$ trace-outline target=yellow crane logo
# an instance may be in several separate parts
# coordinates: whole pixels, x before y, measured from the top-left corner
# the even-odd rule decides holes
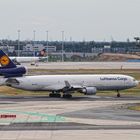
[[[5,55],[6,56],[2,56],[0,59],[0,64],[3,66],[5,66],[9,64],[10,62],[9,58]]]

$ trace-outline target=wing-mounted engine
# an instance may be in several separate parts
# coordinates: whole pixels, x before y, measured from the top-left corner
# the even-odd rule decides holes
[[[86,95],[95,95],[97,91],[96,87],[84,87],[80,86],[72,85],[67,81],[65,81],[65,85],[67,85],[63,88],[63,92],[68,92],[72,91],[70,92],[74,91],[72,92],[77,91],[81,93],[84,93]]]
[[[97,91],[96,87],[84,87],[80,92],[85,94],[86,95],[95,95]]]
[[[26,75],[26,68],[24,67],[17,67],[15,68],[11,68],[7,69],[7,68],[0,69],[0,75],[6,77],[4,78],[15,77],[20,77],[24,75],[25,73]]]

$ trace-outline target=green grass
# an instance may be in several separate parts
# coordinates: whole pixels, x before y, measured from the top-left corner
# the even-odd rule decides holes
[[[120,73],[124,74],[125,72],[125,74],[130,73],[140,73],[140,70],[136,69],[124,69],[122,70],[118,69],[30,69],[28,70],[29,74],[32,73],[40,72],[40,73],[44,72],[49,73],[60,73],[58,72],[63,73],[84,73],[88,74],[90,73],[94,74],[109,73]]]
[[[137,106],[131,106],[127,108],[130,110],[140,111],[140,105],[135,105]]]
[[[121,96],[129,96],[127,95],[132,96],[140,96],[140,89],[138,88],[133,88],[131,89],[120,91]],[[102,96],[116,96],[117,94],[117,92],[115,91],[101,91],[97,93],[97,95]]]
[[[0,95],[10,95],[14,96],[19,95],[26,95],[24,96],[33,95],[48,95],[48,92],[43,91],[37,92],[39,91],[26,91],[22,90],[9,87],[5,86],[1,86],[0,89]]]

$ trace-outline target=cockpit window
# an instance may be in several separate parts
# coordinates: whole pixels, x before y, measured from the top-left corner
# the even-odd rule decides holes
[[[134,82],[137,80],[133,79]]]

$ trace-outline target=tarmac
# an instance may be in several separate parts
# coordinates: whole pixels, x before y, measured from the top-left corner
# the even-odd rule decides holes
[[[50,98],[47,96],[0,96],[0,140],[70,140],[107,140],[140,140],[140,111],[135,111],[129,110],[128,107],[136,104],[140,104],[140,96],[122,96],[121,98],[117,98],[113,96],[110,97],[88,96],[73,97],[72,99],[54,98]],[[52,63],[37,63],[37,66],[32,66],[28,63],[21,64],[30,69],[66,69],[105,69],[140,69],[140,66],[138,62],[81,62],[77,63],[73,62],[62,62]],[[10,116],[10,115],[15,117],[3,117],[4,115]]]
[[[112,140],[125,140],[123,139],[132,140],[130,139],[136,140],[140,139],[140,111],[135,111],[129,110],[128,107],[136,104],[140,103],[140,97],[125,96],[120,98],[112,97],[87,96],[75,97],[71,99],[55,98],[50,98],[46,96],[0,96],[0,115],[17,115],[13,118],[0,118],[0,140],[47,140],[54,140],[59,139],[64,140],[68,139],[75,140],[91,140],[95,139],[100,140],[105,139]]]

